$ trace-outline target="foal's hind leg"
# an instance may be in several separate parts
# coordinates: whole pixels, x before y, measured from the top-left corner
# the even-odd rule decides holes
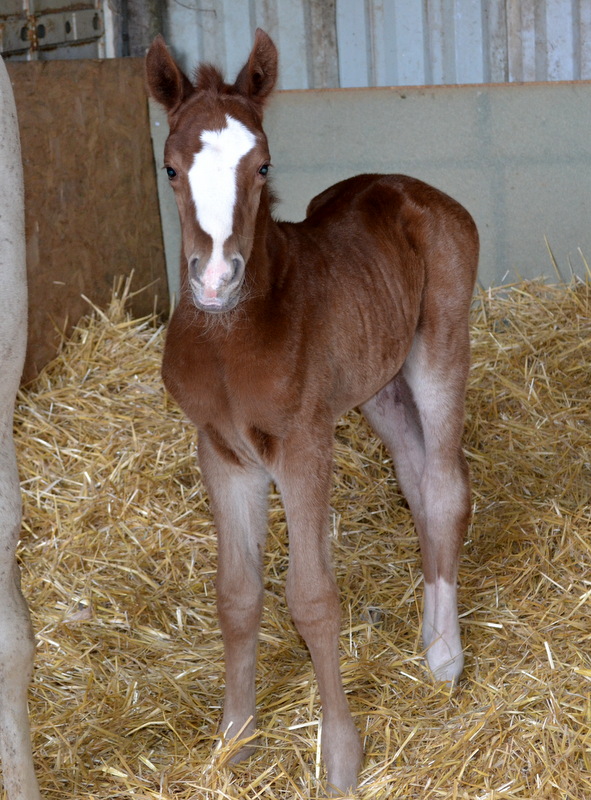
[[[262,558],[266,533],[269,478],[266,472],[257,467],[239,464],[228,454],[222,454],[203,431],[199,433],[199,461],[213,511],[218,540],[217,605],[224,646],[226,680],[223,717],[220,729],[229,739],[239,734],[241,739],[249,736],[255,731],[255,680],[257,641],[263,602]],[[256,746],[251,743],[242,748],[232,760],[239,761],[251,755]]]
[[[457,680],[464,667],[457,611],[457,576],[460,547],[467,529],[470,511],[470,493],[468,471],[461,445],[466,368],[440,370],[429,366],[430,360],[421,340],[417,338],[401,374],[362,407],[362,411],[392,454],[399,483],[412,511],[421,546],[425,584],[423,639],[430,668],[437,679],[453,682]]]
[[[445,331],[441,331],[442,352],[437,353],[437,344],[429,344],[417,333],[402,372],[412,391],[414,401],[419,413],[425,449],[425,462],[419,488],[424,518],[424,529],[420,540],[425,581],[423,639],[429,665],[436,678],[452,682],[457,681],[463,669],[464,658],[461,644],[457,608],[457,581],[460,552],[469,524],[471,509],[469,470],[461,445],[464,423],[465,392],[469,365],[469,338],[467,324],[458,323],[446,343]]]

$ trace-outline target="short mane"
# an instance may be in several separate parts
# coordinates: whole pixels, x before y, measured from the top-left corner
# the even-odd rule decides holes
[[[217,67],[211,64],[201,64],[195,69],[193,82],[197,91],[205,91],[209,90],[220,93],[231,91],[231,87],[225,83],[222,73]]]

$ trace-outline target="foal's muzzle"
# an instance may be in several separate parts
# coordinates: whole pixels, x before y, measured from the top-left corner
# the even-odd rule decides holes
[[[240,290],[244,279],[245,265],[244,258],[237,253],[228,258],[213,260],[212,258],[206,259],[194,254],[188,260],[189,283],[191,288],[194,303],[201,310],[212,313],[217,313],[230,310],[236,306],[240,298]]]

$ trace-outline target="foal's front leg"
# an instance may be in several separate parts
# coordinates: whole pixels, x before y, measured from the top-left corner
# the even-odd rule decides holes
[[[288,604],[296,627],[308,646],[315,668],[323,711],[322,751],[327,770],[329,792],[340,794],[356,787],[362,752],[360,740],[349,710],[340,675],[339,650],[340,615],[338,592],[332,569],[329,548],[329,497],[332,474],[332,428],[328,428],[319,436],[295,440],[286,444],[276,478],[282,494],[288,523],[290,559],[286,590]]]
[[[239,734],[245,739],[255,731],[255,679],[257,640],[263,603],[262,558],[266,535],[269,477],[265,471],[255,466],[239,464],[228,455],[221,454],[205,432],[200,432],[198,451],[203,478],[209,495],[218,537],[217,606],[224,646],[226,678],[223,719],[220,728],[228,739]],[[242,748],[232,760],[239,761],[251,755],[256,746],[251,743]]]

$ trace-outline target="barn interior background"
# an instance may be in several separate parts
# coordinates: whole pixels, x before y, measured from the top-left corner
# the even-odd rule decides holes
[[[91,0],[69,4],[61,0],[4,0],[0,10],[0,49],[11,71],[19,110],[25,170],[29,274],[33,312],[26,376],[31,376],[54,350],[67,317],[72,325],[84,308],[81,291],[100,304],[107,300],[114,274],[135,267],[137,286],[151,284],[151,291],[134,297],[134,308],[142,314],[155,293],[159,310],[168,308],[168,293],[178,293],[179,230],[176,209],[161,164],[167,122],[160,110],[151,106],[151,124],[147,123],[141,58],[156,32],[162,31],[188,73],[201,60],[211,60],[234,76],[248,51],[255,27],[262,26],[275,38],[281,53],[280,89],[268,111],[267,121],[280,203],[276,212],[285,219],[301,219],[309,199],[331,182],[360,171],[405,172],[435,184],[464,203],[476,219],[482,237],[481,284],[494,285],[521,277],[585,274],[581,252],[590,253],[591,143],[591,2],[585,0],[396,0]],[[154,205],[153,181],[158,183],[159,208]],[[149,149],[149,132],[153,138],[154,158]]]
[[[591,245],[591,0],[90,0],[1,0],[0,49],[7,62],[17,101],[25,172],[30,328],[26,380],[41,375],[21,399],[17,421],[25,502],[23,580],[33,608],[40,650],[31,700],[36,751],[46,797],[274,798],[313,797],[317,707],[310,665],[283,609],[284,525],[278,498],[272,497],[271,549],[266,578],[271,591],[263,629],[261,675],[262,722],[271,753],[242,768],[237,782],[225,767],[229,749],[213,750],[221,689],[220,644],[214,613],[215,538],[193,460],[194,434],[165,399],[158,376],[162,318],[177,287],[179,230],[169,187],[160,167],[166,120],[145,100],[142,55],[160,30],[188,72],[199,60],[212,60],[233,76],[248,54],[256,25],[266,28],[280,48],[282,90],[270,105],[267,122],[282,217],[298,219],[311,195],[332,181],[358,171],[401,171],[427,179],[461,200],[476,217],[482,237],[481,283],[485,288],[518,282],[515,290],[480,295],[473,332],[474,350],[466,440],[475,489],[474,523],[462,570],[463,633],[469,638],[466,687],[454,697],[428,683],[414,635],[421,593],[416,538],[384,457],[355,415],[340,422],[337,438],[334,544],[344,607],[345,678],[360,717],[368,718],[362,797],[483,798],[583,797],[591,794],[588,616],[591,459],[589,429],[591,346],[589,283],[547,290],[520,278],[587,276]],[[107,313],[83,318],[90,306],[106,307],[115,277],[134,270],[132,288],[123,292],[131,320],[116,299]]]

